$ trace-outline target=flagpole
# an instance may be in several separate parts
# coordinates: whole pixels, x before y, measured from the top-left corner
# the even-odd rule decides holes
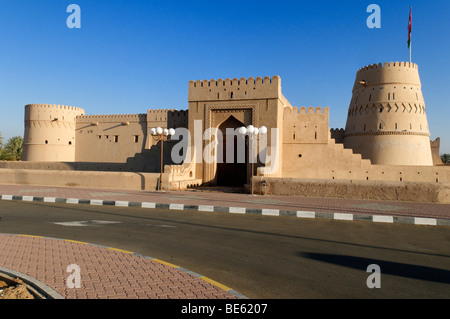
[[[410,44],[409,55],[409,60],[410,64],[412,59],[411,58],[411,46]]]

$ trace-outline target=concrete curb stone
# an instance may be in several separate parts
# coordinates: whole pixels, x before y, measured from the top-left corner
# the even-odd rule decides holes
[[[398,216],[339,213],[328,212],[296,211],[290,211],[274,209],[237,207],[208,206],[202,205],[186,205],[177,203],[171,204],[163,203],[133,202],[108,200],[65,198],[11,195],[0,195],[0,200],[6,200],[53,203],[74,204],[98,205],[126,207],[156,208],[181,211],[185,210],[206,212],[209,211],[224,213],[247,214],[254,214],[264,216],[295,216],[298,218],[310,218],[327,219],[351,221],[361,221],[387,223],[393,223],[435,226],[450,226],[450,219]]]

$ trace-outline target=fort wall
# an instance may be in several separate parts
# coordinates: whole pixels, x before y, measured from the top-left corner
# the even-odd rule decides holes
[[[160,109],[156,110],[148,110],[147,113],[139,114],[92,115],[86,116],[78,116],[76,122],[76,136],[79,143],[76,152],[76,160],[82,162],[126,163],[129,159],[142,168],[144,164],[138,158],[142,161],[148,161],[148,157],[135,157],[139,154],[155,146],[159,141],[152,137],[149,132],[151,128],[162,127],[163,129],[168,128],[174,128],[187,127],[187,119],[188,115],[187,111],[179,111],[172,109]],[[156,162],[159,158],[157,155],[154,160]]]
[[[117,172],[85,171],[61,170],[57,172],[50,170],[24,169],[0,169],[0,181],[5,184],[28,185],[71,187],[94,188],[108,189],[151,190],[156,190],[159,174],[155,173],[145,173]]]
[[[324,198],[322,197],[352,199],[377,200],[395,201],[426,202],[445,204],[450,204],[450,184],[407,182],[365,181],[310,179],[269,177],[264,177],[257,176],[254,180],[255,194],[261,194],[309,197]]]
[[[133,156],[137,153],[145,149],[147,126],[146,114],[118,114],[116,115],[98,115],[78,116],[76,122],[76,138],[77,142],[76,157],[76,162],[106,162],[110,163],[114,162],[121,163],[125,162],[127,158]]]

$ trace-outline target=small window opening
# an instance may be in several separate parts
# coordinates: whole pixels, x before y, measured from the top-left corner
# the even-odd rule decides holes
[[[134,137],[134,143],[138,143],[139,141],[139,137],[140,136],[136,135]]]

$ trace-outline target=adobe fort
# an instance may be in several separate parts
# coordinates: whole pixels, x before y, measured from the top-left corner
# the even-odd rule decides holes
[[[267,77],[189,81],[188,110],[161,109],[139,114],[105,115],[86,115],[83,109],[69,106],[33,104],[25,106],[25,127],[23,161],[3,168],[16,169],[7,176],[16,182],[46,183],[50,185],[131,188],[155,190],[159,179],[162,142],[150,134],[150,129],[155,127],[181,129],[190,132],[190,138],[185,139],[184,159],[182,163],[174,163],[171,153],[179,141],[174,139],[163,142],[164,160],[163,188],[171,190],[201,185],[238,186],[253,184],[256,193],[410,200],[450,202],[449,170],[441,164],[439,153],[439,139],[431,141],[417,64],[402,62],[368,65],[357,71],[352,93],[345,129],[329,129],[329,107],[293,107],[282,93],[280,76]],[[237,128],[250,126],[267,128],[266,146],[260,146],[255,152],[271,160],[265,162],[260,159],[252,166],[249,159],[249,142],[245,143],[246,156],[244,162],[220,161],[219,154],[225,154],[227,145],[238,143]],[[201,153],[213,139],[202,136],[209,128],[223,133],[208,161]]]

